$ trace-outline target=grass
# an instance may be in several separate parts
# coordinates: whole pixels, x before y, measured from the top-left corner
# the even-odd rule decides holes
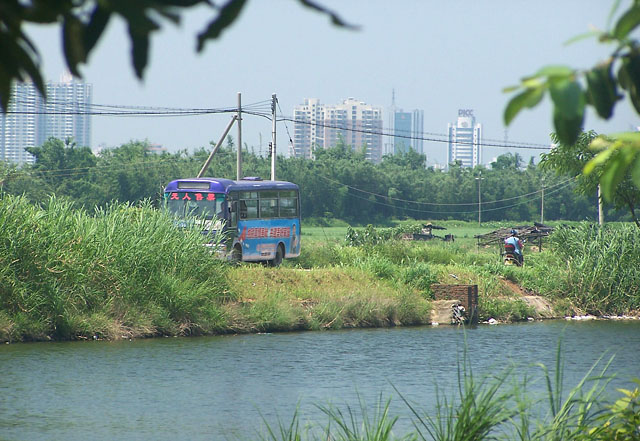
[[[124,204],[116,204],[92,215],[54,198],[43,208],[33,206],[21,197],[4,196],[0,202],[0,338],[7,340],[98,338],[115,338],[152,335],[185,335],[209,333],[221,327],[223,319],[221,306],[233,297],[227,284],[225,266],[202,246],[199,232],[177,230],[170,219],[147,204],[136,207]]]
[[[426,409],[404,398],[403,393],[395,389],[412,416],[414,429],[398,436],[392,431],[399,417],[390,413],[391,399],[383,400],[381,396],[372,407],[359,398],[358,407],[329,405],[317,405],[327,418],[326,422],[318,422],[301,425],[297,409],[288,425],[280,419],[276,428],[263,419],[266,435],[261,439],[271,441],[335,440],[346,441],[392,441],[396,440],[449,441],[478,441],[496,439],[529,441],[592,440],[618,439],[623,440],[636,440],[640,434],[639,420],[637,411],[640,407],[640,387],[633,390],[618,390],[624,396],[611,405],[605,389],[613,376],[606,373],[610,363],[597,363],[567,392],[563,376],[564,368],[561,344],[558,344],[555,366],[551,369],[540,363],[537,372],[517,375],[524,370],[517,366],[511,366],[495,373],[488,373],[479,376],[472,371],[469,355],[466,351],[459,362],[457,387],[451,391],[436,387],[436,409]],[[542,392],[531,392],[531,384],[543,384]]]
[[[524,320],[535,313],[508,282],[544,296],[554,303],[558,314],[581,312],[622,314],[640,310],[640,257],[637,246],[640,235],[633,226],[614,225],[603,228],[577,224],[558,229],[543,253],[527,253],[524,268],[504,267],[496,249],[478,248],[472,236],[506,224],[477,225],[472,223],[449,221],[438,222],[464,241],[410,241],[393,239],[399,232],[420,228],[420,223],[399,223],[394,227],[381,230],[369,226],[359,231],[342,226],[303,228],[302,256],[286,261],[280,269],[251,264],[234,267],[218,259],[202,246],[202,236],[196,231],[176,229],[171,220],[145,203],[136,207],[120,203],[94,213],[74,209],[70,204],[52,198],[45,207],[34,206],[21,197],[0,197],[0,340],[12,341],[54,339],[103,338],[275,331],[426,324],[430,322],[431,284],[474,284],[479,286],[479,319]],[[347,232],[358,241],[351,247],[344,238]]]
[[[229,272],[229,282],[239,294],[239,303],[227,305],[229,315],[238,326],[233,329],[238,332],[265,331],[269,330],[336,329],[348,327],[371,327],[424,324],[429,322],[429,303],[419,291],[400,289],[391,281],[378,279],[366,271],[356,268],[327,268],[310,271],[292,268],[280,268],[276,270],[258,265],[236,267]]]

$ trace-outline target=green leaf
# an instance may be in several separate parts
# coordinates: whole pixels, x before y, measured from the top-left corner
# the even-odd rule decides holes
[[[340,18],[336,13],[322,6],[311,0],[299,0],[301,4],[316,11],[324,13],[330,16],[333,24],[339,26],[352,29],[356,29],[359,27],[347,23]]]
[[[571,145],[575,143],[581,133],[584,115],[585,97],[580,85],[577,81],[564,79],[557,79],[550,82],[550,92],[554,105],[554,125],[557,135],[561,142]]]
[[[617,185],[621,182],[624,177],[624,165],[621,157],[612,157],[605,167],[603,174],[601,175],[600,182],[603,196],[606,201],[612,201]]]
[[[520,89],[521,87],[520,85],[516,85],[514,86],[509,86],[502,89],[502,92],[505,93],[510,93],[515,92],[515,91]]]
[[[86,54],[84,48],[83,36],[84,34],[84,26],[76,16],[69,14],[64,17],[63,25],[63,44],[64,52],[68,67],[72,74],[77,77],[81,76],[78,70],[78,64],[86,61]]]
[[[200,33],[197,38],[197,51],[200,52],[203,48],[206,41],[210,39],[217,39],[225,29],[235,22],[246,3],[246,0],[230,0],[221,8],[217,18],[209,23],[206,30]]]
[[[141,33],[133,30],[130,23],[129,29],[129,33],[132,45],[132,61],[137,77],[141,79],[143,77],[144,71],[148,61],[149,37],[149,33]]]
[[[610,63],[598,66],[591,70],[586,75],[588,87],[587,91],[590,102],[596,109],[598,115],[605,119],[609,119],[612,115],[615,104],[620,97],[617,92],[617,87],[611,71],[612,66]]]
[[[523,107],[531,108],[538,104],[543,97],[545,89],[542,87],[531,89],[527,89],[510,100],[505,110],[504,117],[505,125],[509,125]]]
[[[634,51],[622,57],[622,65],[619,70],[618,75],[620,84],[624,89],[628,91],[633,105],[637,112],[640,113],[640,52]]]
[[[106,28],[107,25],[111,16],[110,12],[102,7],[99,2],[94,9],[87,25],[84,30],[84,35],[83,35],[85,54],[87,58],[95,45]]]
[[[597,155],[592,159],[584,166],[583,172],[586,176],[592,173],[596,167],[605,163],[606,163],[611,156],[614,151],[614,148],[608,148]]]
[[[583,115],[570,117],[559,112],[556,107],[554,110],[554,127],[559,140],[565,144],[574,145],[582,131]]]
[[[604,167],[604,171],[601,177],[601,183],[605,199],[612,200],[617,187],[622,181],[630,170],[632,164],[640,158],[640,147],[637,145],[625,143],[617,139],[612,148],[607,151],[614,151]],[[635,170],[630,171],[635,172]],[[632,179],[634,178],[633,174]]]
[[[43,79],[40,73],[38,55],[33,45],[29,40],[24,33],[20,32],[17,36],[9,30],[0,26],[0,59],[11,61],[5,63],[0,69],[0,104],[5,112],[8,107],[10,97],[11,83],[15,80],[21,81],[25,80],[27,76],[33,81],[42,96],[45,96],[46,92]]]
[[[564,43],[565,45],[569,45],[582,40],[588,39],[589,38],[598,37],[603,33],[600,31],[594,30],[589,32],[578,35],[574,37],[573,37]]]
[[[618,21],[612,34],[617,38],[621,40],[626,38],[640,23],[640,5],[636,4],[626,11]]]
[[[568,78],[574,75],[574,70],[567,66],[561,65],[549,65],[551,66],[546,66],[540,69],[533,77],[539,77],[544,76],[551,77]]]
[[[635,162],[631,170],[631,177],[633,182],[638,189],[640,189],[640,152],[636,156]]]

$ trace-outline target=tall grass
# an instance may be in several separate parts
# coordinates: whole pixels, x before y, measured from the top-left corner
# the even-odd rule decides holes
[[[640,229],[630,224],[614,224],[601,227],[589,224],[582,224],[572,228],[558,228],[551,237],[554,252],[566,262],[565,266],[557,269],[559,274],[566,283],[566,293],[572,301],[590,313],[601,314],[619,314],[640,310],[640,237]]]
[[[0,306],[9,335],[0,336],[14,340],[53,338],[101,337],[118,338],[123,336],[168,334],[174,335],[210,332],[224,325],[223,314],[220,305],[231,295],[225,280],[225,266],[202,246],[199,232],[178,230],[167,216],[146,204],[135,207],[127,204],[114,204],[91,215],[83,210],[76,210],[68,203],[52,198],[44,208],[34,206],[22,197],[5,196],[0,199]]]
[[[640,407],[640,387],[633,391],[620,389],[623,397],[610,406],[606,389],[612,376],[607,374],[609,363],[602,365],[598,362],[572,387],[565,393],[564,368],[561,345],[559,344],[554,369],[539,363],[539,370],[531,373],[516,366],[508,367],[495,374],[476,375],[471,369],[469,356],[465,353],[458,366],[457,387],[453,390],[436,389],[435,408],[425,408],[404,398],[402,392],[395,388],[412,416],[413,430],[398,435],[392,431],[399,417],[390,412],[390,399],[383,401],[381,396],[371,409],[359,396],[358,407],[317,406],[327,418],[327,422],[317,422],[301,425],[297,408],[289,425],[278,419],[278,427],[272,427],[263,419],[268,435],[262,439],[272,441],[335,440],[344,441],[382,441],[405,440],[442,441],[478,441],[498,439],[528,441],[601,440],[608,439],[635,440],[640,432],[637,411]],[[533,392],[529,389],[532,384],[543,384],[542,392]],[[525,372],[521,378],[518,372]]]

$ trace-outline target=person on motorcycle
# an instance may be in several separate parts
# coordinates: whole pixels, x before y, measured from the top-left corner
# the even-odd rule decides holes
[[[510,231],[511,236],[505,239],[505,245],[510,244],[514,246],[514,251],[515,255],[521,267],[523,263],[523,243],[517,236],[517,232],[514,228]]]

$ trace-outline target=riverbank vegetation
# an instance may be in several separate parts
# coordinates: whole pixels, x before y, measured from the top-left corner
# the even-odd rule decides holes
[[[367,404],[361,399],[358,407],[332,405],[318,406],[326,416],[326,423],[317,422],[303,423],[299,414],[295,411],[290,421],[279,420],[275,425],[265,421],[261,436],[262,441],[318,440],[327,439],[339,441],[383,441],[406,440],[441,441],[478,441],[492,439],[532,441],[563,440],[588,441],[611,440],[640,440],[640,380],[633,380],[631,387],[618,389],[618,398],[612,398],[608,393],[608,387],[613,376],[607,372],[607,364],[593,366],[575,386],[567,391],[563,376],[564,368],[559,347],[555,366],[551,368],[541,364],[538,371],[529,374],[517,375],[523,371],[513,366],[482,375],[473,374],[468,356],[458,364],[458,383],[455,390],[437,388],[435,409],[425,409],[418,403],[404,399],[402,390],[395,389],[412,415],[412,428],[400,434],[397,425],[400,418],[391,411],[391,401],[380,398],[376,404]]]
[[[612,314],[636,313],[640,308],[640,259],[637,246],[640,234],[632,225],[609,225],[603,228],[586,224],[558,228],[543,252],[527,252],[525,268],[503,267],[497,249],[477,248],[473,237],[478,227],[466,222],[443,221],[452,232],[461,232],[455,242],[399,240],[402,233],[419,227],[419,223],[402,222],[394,228],[375,228],[323,227],[303,228],[303,249],[301,257],[287,261],[278,269],[255,264],[232,265],[216,258],[202,242],[199,232],[178,230],[166,216],[149,205],[113,204],[91,213],[54,198],[41,206],[31,204],[26,198],[4,195],[0,200],[0,340],[11,341],[106,338],[113,339],[150,336],[333,329],[338,328],[429,324],[433,298],[431,284],[478,284],[480,319],[524,320],[537,314],[522,294],[535,293],[547,299],[555,308],[554,316],[577,313]],[[482,232],[499,224],[487,224]]]
[[[224,270],[224,264],[213,258],[202,245],[199,232],[178,232],[166,216],[146,204],[134,207],[127,204],[115,204],[90,215],[86,211],[73,209],[70,204],[53,198],[42,208],[30,204],[25,198],[5,196],[0,201],[0,338],[13,341],[50,339],[99,338],[125,338],[141,336],[213,333],[225,329],[221,305],[233,299]]]

